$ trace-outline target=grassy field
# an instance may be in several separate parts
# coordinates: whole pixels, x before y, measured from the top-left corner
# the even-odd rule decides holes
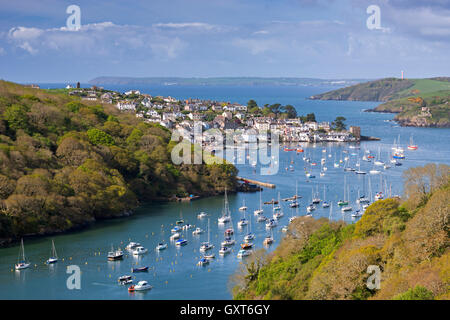
[[[433,80],[431,79],[414,79],[415,84],[411,87],[401,91],[394,95],[394,98],[399,98],[413,96],[419,96],[424,97],[431,93],[434,93],[438,91],[450,90],[450,82]]]

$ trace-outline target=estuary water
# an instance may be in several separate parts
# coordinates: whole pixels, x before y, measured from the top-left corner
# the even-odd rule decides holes
[[[225,227],[217,224],[223,205],[223,197],[204,198],[188,203],[161,203],[143,205],[130,217],[98,222],[87,229],[62,235],[24,240],[26,256],[32,264],[31,268],[19,272],[14,270],[20,246],[0,249],[0,299],[231,299],[229,278],[240,266],[240,260],[236,256],[248,228],[238,229],[237,222],[244,216],[251,221],[251,230],[256,236],[254,243],[256,248],[263,248],[262,243],[266,235],[271,234],[265,227],[265,223],[258,223],[252,212],[260,207],[260,192],[232,194],[228,196],[235,233],[236,244],[229,255],[222,257],[218,254]],[[296,183],[301,196],[299,209],[291,209],[287,202],[280,202],[285,215],[272,231],[275,242],[267,250],[274,250],[283,236],[281,229],[293,215],[305,215],[307,206],[314,195],[333,204],[333,210],[318,205],[312,217],[330,217],[335,220],[343,219],[349,223],[356,221],[349,212],[343,214],[337,205],[337,201],[345,198],[349,200],[354,212],[357,207],[355,201],[358,194],[373,195],[380,190],[393,195],[402,194],[402,172],[409,168],[432,162],[450,164],[450,129],[418,128],[402,128],[391,121],[393,114],[367,113],[362,110],[375,107],[378,102],[321,101],[306,100],[308,96],[333,89],[325,87],[210,87],[164,86],[142,87],[111,86],[106,88],[121,91],[135,89],[154,95],[172,96],[179,99],[192,98],[208,99],[244,103],[253,98],[260,106],[269,103],[293,104],[300,115],[315,112],[317,121],[333,121],[338,115],[347,118],[346,125],[359,125],[363,135],[379,137],[381,141],[363,142],[359,144],[332,143],[322,144],[302,144],[305,153],[285,152],[280,145],[278,164],[279,170],[272,175],[260,175],[259,165],[252,167],[249,163],[237,165],[240,176],[276,184],[276,189],[265,189],[261,193],[262,201],[288,197],[295,194]],[[333,164],[347,157],[352,168],[366,151],[388,163],[393,143],[399,136],[406,157],[401,166],[388,169],[379,168],[381,174],[373,175],[368,173],[374,163],[361,161],[361,170],[367,171],[367,175],[357,175],[353,172],[345,172],[342,164],[336,169]],[[139,242],[150,251],[137,259],[127,252],[122,261],[108,262],[106,256],[112,245],[123,249],[129,241]],[[206,232],[198,236],[192,234],[193,229],[182,232],[182,237],[188,241],[188,245],[178,248],[169,241],[171,230],[180,216],[188,223],[202,228]],[[208,266],[200,267],[195,264],[201,255],[199,251],[200,243],[207,240],[208,218],[198,219],[197,214],[202,211],[208,212],[210,221],[210,237],[215,247],[212,251],[217,255]],[[128,273],[136,277],[133,281],[146,280],[154,287],[151,291],[128,294],[127,287],[118,285],[117,278]],[[81,270],[81,289],[69,290],[65,284],[69,276],[66,272],[67,265],[78,265]],[[61,261],[49,267],[44,263],[50,254],[52,238]],[[131,274],[131,267],[150,266],[149,272]],[[419,149],[410,152],[406,147],[412,134]],[[165,251],[155,252],[155,246],[163,240],[170,245]],[[326,160],[325,165],[328,169],[323,177],[319,175],[322,156]],[[272,216],[272,205],[262,205],[266,217]],[[245,213],[238,210],[244,201],[249,210]],[[63,87],[63,84],[44,84],[40,87]],[[305,176],[305,168],[316,177],[311,179]],[[311,158],[311,163],[303,161],[304,156]]]

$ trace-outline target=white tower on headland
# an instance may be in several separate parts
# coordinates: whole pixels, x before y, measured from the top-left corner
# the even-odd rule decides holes
[[[403,81],[404,77],[404,72],[402,69],[401,74],[401,78]]]

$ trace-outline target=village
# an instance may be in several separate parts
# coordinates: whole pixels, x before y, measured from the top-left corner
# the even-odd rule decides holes
[[[147,122],[156,123],[171,130],[176,130],[188,141],[194,142],[194,132],[200,128],[204,131],[211,129],[217,129],[223,133],[233,130],[243,132],[250,130],[257,133],[260,140],[263,135],[269,139],[270,133],[280,136],[280,142],[353,142],[361,140],[360,127],[352,126],[347,130],[341,119],[338,126],[335,122],[317,122],[314,115],[306,117],[298,117],[295,110],[294,115],[280,112],[264,114],[259,107],[219,101],[193,99],[179,100],[172,97],[153,96],[142,93],[138,90],[130,90],[123,93],[107,90],[102,87],[80,88],[78,83],[77,88],[68,85],[69,95],[79,96],[82,101],[89,101],[113,104],[121,111],[134,113],[138,117]]]

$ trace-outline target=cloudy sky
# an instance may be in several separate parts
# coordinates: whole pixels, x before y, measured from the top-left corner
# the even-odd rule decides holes
[[[0,78],[20,82],[85,82],[97,76],[132,76],[141,77],[164,76],[199,77],[234,76],[344,78],[377,78],[400,75],[402,69],[407,77],[450,76],[450,0],[205,0],[137,0],[133,1],[113,0],[102,1],[20,0],[0,0]],[[74,4],[81,8],[81,29],[77,31],[67,30],[67,7]],[[371,4],[380,7],[380,27],[373,29],[367,28],[367,9]]]

